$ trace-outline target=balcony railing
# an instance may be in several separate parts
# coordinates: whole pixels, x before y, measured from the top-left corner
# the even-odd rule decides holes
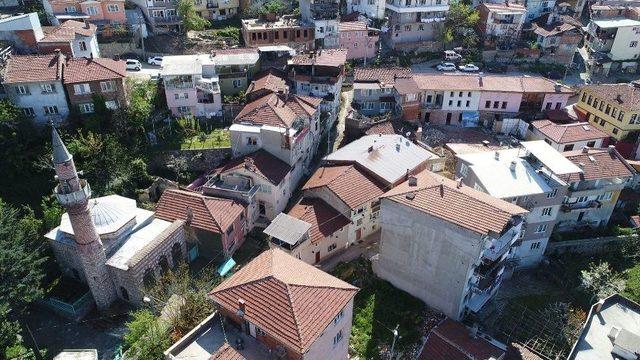
[[[565,212],[569,212],[579,210],[593,209],[601,207],[601,202],[597,200],[590,200],[592,201],[580,202],[582,203],[569,204],[565,204],[561,205],[561,211]]]
[[[212,178],[203,185],[202,190],[205,195],[213,196],[217,196],[225,198],[231,198],[252,203],[255,195],[260,188],[260,185],[244,186],[228,184],[216,178]]]
[[[207,3],[206,6],[208,8],[219,8],[219,4],[217,2],[215,3]]]
[[[518,238],[524,221],[520,220],[517,224],[513,225],[509,230],[497,239],[493,238],[491,241],[489,248],[485,249],[482,255],[485,260],[495,261],[501,257],[509,250],[511,246]]]

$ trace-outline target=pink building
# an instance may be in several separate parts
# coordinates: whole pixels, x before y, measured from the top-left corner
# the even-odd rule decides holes
[[[125,0],[96,0],[92,1],[72,0],[43,0],[43,4],[46,12],[54,24],[63,22],[69,20],[76,20],[80,21],[87,20],[99,26],[101,30],[109,26],[114,26],[126,24],[125,5]]]
[[[343,22],[339,23],[339,46],[343,49],[347,49],[347,59],[362,59],[366,56],[369,60],[375,57],[377,52],[377,44],[379,40],[378,31],[377,29],[370,29],[364,21],[353,21],[351,22]]]

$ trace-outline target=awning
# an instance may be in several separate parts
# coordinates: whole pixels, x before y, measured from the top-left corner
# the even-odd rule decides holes
[[[220,276],[225,276],[236,264],[236,263],[233,258],[228,258],[223,264],[218,267],[217,272]]]

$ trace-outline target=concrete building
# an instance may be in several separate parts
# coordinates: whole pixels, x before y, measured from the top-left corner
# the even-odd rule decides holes
[[[114,110],[127,105],[128,99],[126,95],[125,82],[126,72],[124,60],[115,60],[104,58],[77,58],[68,60],[66,65],[63,83],[66,89],[69,101],[69,105],[77,110],[82,114],[92,114],[95,110],[95,96],[99,96],[104,100],[106,108]]]
[[[177,7],[178,1],[172,0],[131,0],[131,2],[141,9],[148,22],[151,31],[155,33],[164,33],[173,30],[177,30],[178,27],[181,20],[177,13]]]
[[[589,122],[595,127],[603,131],[616,140],[621,140],[640,131],[640,85],[635,83],[627,84],[611,84],[591,85],[581,88],[575,108],[578,112],[582,113]]]
[[[88,285],[99,310],[105,310],[118,298],[138,305],[142,303],[144,284],[150,284],[163,273],[186,258],[186,238],[182,221],[167,221],[156,219],[153,212],[136,207],[135,200],[113,195],[92,199],[90,186],[84,179],[80,179],[71,156],[54,128],[52,132],[53,152],[53,162],[56,172],[58,183],[54,191],[57,200],[67,211],[62,217],[60,225],[46,234],[57,262],[64,274]]]
[[[580,150],[562,153],[565,157],[581,169],[581,172],[568,175],[564,180],[570,185],[562,206],[558,215],[557,231],[562,232],[573,231],[577,229],[606,227],[622,190],[631,183],[632,179],[636,172],[616,150],[612,145],[606,149],[596,149],[584,148]]]
[[[537,265],[542,259],[550,236],[556,224],[558,215],[569,185],[563,178],[568,174],[579,172],[582,170],[569,161],[543,141],[521,142],[521,148],[463,154],[457,156],[456,174],[466,185],[495,197],[522,207],[529,212],[524,216],[525,224],[519,238],[518,245],[514,247],[513,254],[517,261],[517,266],[528,267]]]
[[[240,4],[239,0],[195,0],[194,2],[197,13],[202,17],[215,23],[216,20],[224,20],[232,18],[236,16],[240,13],[239,8]]]
[[[97,27],[89,22],[80,22],[72,20],[68,20],[60,25],[52,28],[44,28],[44,37],[38,41],[38,49],[40,53],[53,53],[59,49],[67,56],[75,58],[100,58],[100,52],[96,34],[97,32]]]
[[[369,18],[376,19],[384,19],[385,15],[385,1],[379,0],[346,0],[346,7],[344,12],[345,14],[357,12]]]
[[[298,54],[288,61],[289,78],[292,82],[295,93],[299,95],[321,98],[322,102],[320,108],[324,114],[320,125],[322,134],[328,133],[332,128],[337,117],[340,103],[340,96],[345,73],[345,67],[347,52],[345,49],[333,49],[329,50],[319,50],[307,53]]]
[[[536,120],[531,122],[526,136],[527,140],[543,140],[556,150],[560,152],[581,149],[585,147],[596,148],[601,148],[608,141],[609,135],[600,130],[587,122],[583,122],[563,124],[558,124],[546,119],[544,120]]]
[[[264,252],[210,292],[209,296],[219,307],[219,312],[229,325],[254,338],[278,357],[289,359],[347,359],[353,310],[353,299],[358,289],[277,249],[273,249]]]
[[[468,312],[478,312],[499,288],[512,256],[511,248],[518,238],[523,225],[522,216],[528,212],[519,207],[428,171],[423,171],[386,193],[381,200],[381,235],[379,256],[373,260],[373,270],[377,275],[455,320],[460,319]]]
[[[556,0],[524,0],[524,4],[527,10],[526,22],[531,22],[532,20],[544,15],[553,11],[553,10],[556,5]]]
[[[311,24],[301,22],[299,18],[292,15],[285,15],[272,21],[261,19],[242,19],[242,33],[245,45],[248,47],[256,47],[274,45],[284,45],[296,50],[309,50],[314,49],[314,45],[315,27]]]
[[[64,68],[66,64],[66,57],[60,53],[49,55],[11,56],[7,61],[4,74],[3,85],[9,99],[25,116],[33,118],[37,124],[45,125],[51,121],[58,123],[66,119],[69,113],[63,81]]]
[[[630,360],[637,359],[637,355],[640,351],[640,305],[618,294],[614,294],[606,299],[602,299],[591,307],[579,337],[568,356],[568,360],[608,360],[621,359]]]
[[[419,50],[436,51],[441,50],[442,44],[437,41],[437,36],[441,30],[449,7],[448,0],[388,0],[385,6],[389,29],[383,37],[383,41],[390,47],[396,50],[403,51]]]
[[[26,53],[35,53],[37,50],[37,42],[45,36],[37,13],[33,12],[31,13],[14,16],[7,16],[0,18],[0,40],[6,41],[10,42],[17,52],[25,54]]]
[[[638,44],[640,40],[640,33],[635,31],[640,25],[640,21],[624,18],[611,19],[592,20],[586,28],[585,45],[584,49],[581,49],[580,53],[583,58],[587,71],[591,73],[607,75],[612,71],[629,71],[634,72],[637,70],[640,51]]]
[[[353,84],[354,93],[352,102],[352,106],[362,114],[368,116],[373,116],[390,112],[395,110],[396,106],[394,85],[397,79],[402,78],[406,78],[411,76],[411,68],[355,68]]]
[[[540,58],[540,62],[560,64],[564,65],[569,64],[573,61],[577,48],[583,37],[577,22],[569,16],[567,11],[557,5],[553,12],[542,16],[532,22],[534,33],[537,37],[537,43],[541,51]]]
[[[526,17],[527,9],[522,5],[506,2],[502,4],[482,3],[476,8],[479,14],[480,18],[478,25],[479,31],[484,37],[485,47],[489,47],[503,49],[509,49],[519,40],[524,22]]]
[[[354,21],[350,22],[340,22],[338,26],[339,32],[339,47],[343,49],[347,49],[347,60],[358,59],[367,59],[372,62],[375,58],[377,53],[379,36],[378,35],[378,30],[369,28],[366,22],[362,21]]]
[[[315,49],[330,49],[339,47],[339,21],[340,23],[339,10],[340,4],[338,0],[299,0],[300,17],[303,22],[314,25],[315,31],[314,30]]]
[[[253,77],[260,69],[258,49],[253,48],[236,48],[221,50],[216,49],[211,52],[211,56],[214,66],[214,72],[218,75],[221,94],[224,96],[234,95],[246,90]]]
[[[174,116],[180,116],[191,115],[203,117],[219,116],[222,109],[222,101],[218,75],[215,70],[215,61],[212,55],[183,55],[167,56],[163,58],[161,74],[163,80],[168,108]]]
[[[93,1],[71,0],[43,0],[43,6],[46,14],[52,24],[57,25],[69,20],[74,20],[82,22],[87,20],[97,26],[99,31],[109,30],[126,24],[125,6],[125,0],[103,0]]]

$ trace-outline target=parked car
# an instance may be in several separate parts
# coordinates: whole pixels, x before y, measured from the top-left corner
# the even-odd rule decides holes
[[[140,61],[133,59],[127,59],[126,62],[126,69],[129,70],[133,70],[140,71],[142,68]]]
[[[161,56],[154,56],[148,58],[147,63],[150,65],[161,66],[162,64],[163,57]]]
[[[479,71],[479,67],[478,67],[473,64],[468,64],[459,66],[460,71],[469,72],[474,72]]]
[[[453,63],[445,62],[447,63],[442,63],[437,66],[437,70],[442,71],[455,71],[456,69],[456,67],[454,63]]]
[[[444,60],[447,61],[457,61],[461,59],[462,59],[462,55],[459,54],[452,50],[445,50],[444,53]]]

